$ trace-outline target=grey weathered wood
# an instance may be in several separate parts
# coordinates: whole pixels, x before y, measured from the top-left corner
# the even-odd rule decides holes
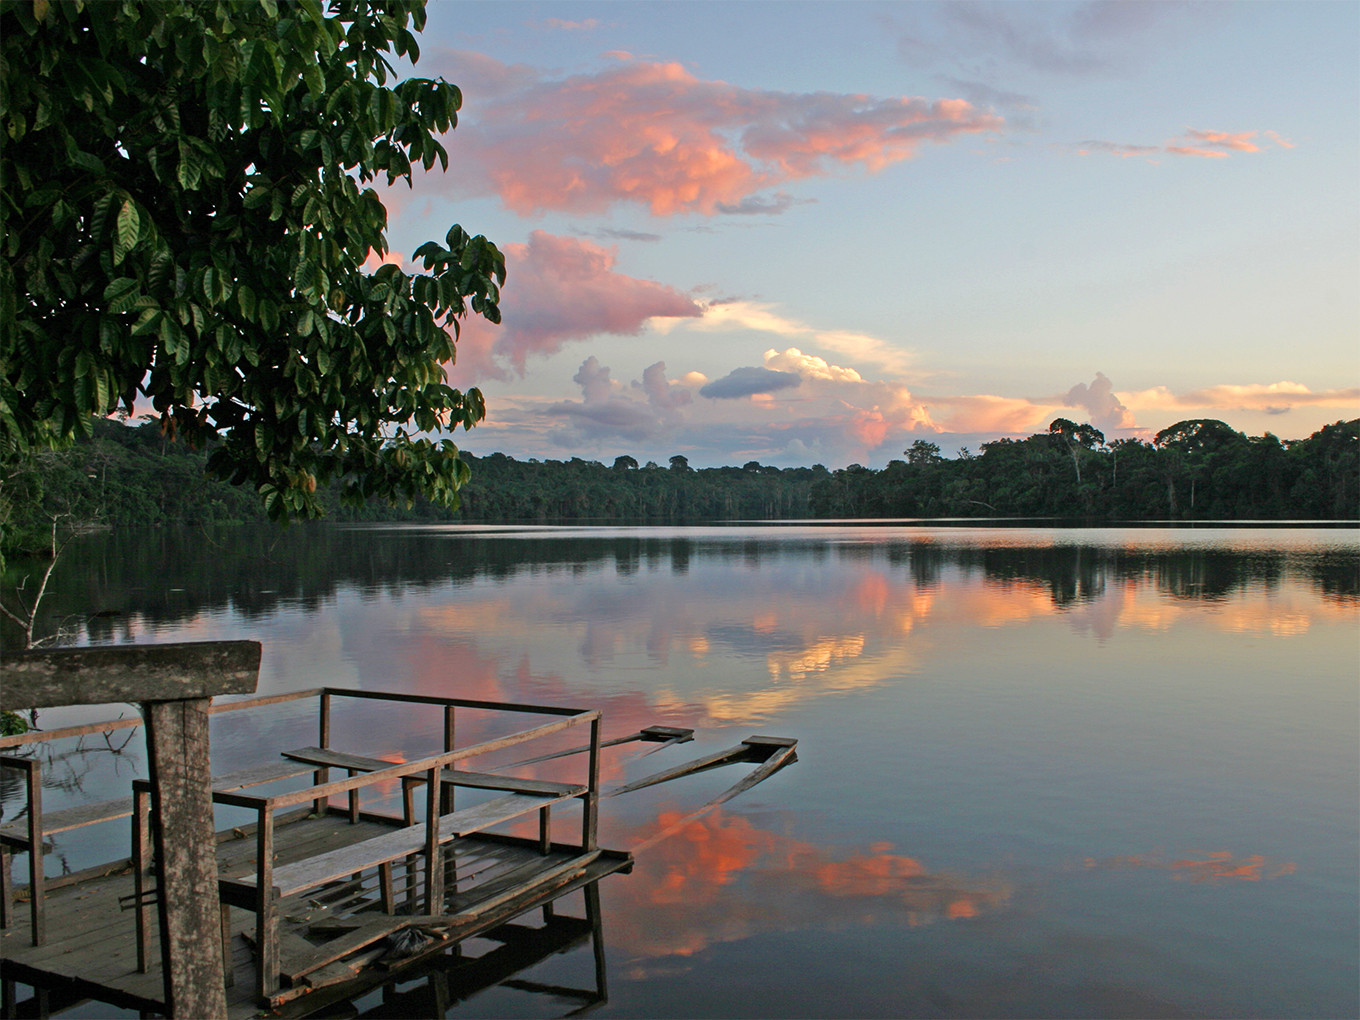
[[[272,882],[281,897],[287,897],[399,859],[426,850],[427,826],[423,822],[273,869]],[[536,811],[555,800],[567,799],[562,796],[511,793],[440,817],[438,830],[441,844]],[[251,874],[232,881],[252,888],[259,880],[259,875]]]
[[[110,801],[79,805],[59,811],[42,813],[40,824],[42,835],[51,835],[90,825],[127,817],[133,814],[134,800],[130,797]],[[311,769],[285,761],[266,763],[212,779],[212,790],[224,792],[246,788],[288,778],[295,778],[310,773]],[[26,850],[29,845],[27,823],[22,821],[0,827],[0,841]]]
[[[582,785],[451,769],[445,769],[440,774],[440,781],[447,785],[528,793],[559,794],[566,796],[578,795],[586,791],[586,786]],[[319,766],[332,766],[367,772],[390,768],[399,763],[334,750],[328,748],[309,747],[283,752],[283,756],[290,759]]]
[[[638,741],[659,742],[665,744],[686,742],[693,739],[694,729],[669,727],[653,725],[634,733],[600,742],[601,749]],[[590,744],[545,754],[511,763],[508,767],[540,763],[546,761],[588,752],[592,749]]]
[[[743,743],[732,748],[712,753],[634,781],[606,792],[603,797],[612,797],[728,764],[749,759],[753,750]]]
[[[153,828],[159,883],[158,911],[160,926],[166,1002],[172,1016],[213,1018],[226,1016],[223,958],[220,936],[212,816],[207,697],[192,700],[154,701],[144,706],[154,813],[157,823]]]
[[[723,803],[758,784],[797,759],[796,751],[792,744],[780,744],[773,754],[746,776],[709,803],[714,805]]]
[[[598,719],[599,712],[585,712],[580,715],[564,718],[529,729],[461,748],[455,751],[407,762],[370,773],[322,783],[300,790],[263,797],[226,792],[214,796],[219,803],[259,810],[267,806],[275,810],[318,800],[323,802],[331,796],[384,781],[397,780],[427,772],[433,767],[445,767],[457,761],[503,749]]]
[[[119,702],[139,702],[146,724],[156,852],[164,1002],[173,1016],[226,1017],[222,952],[199,952],[203,932],[220,931],[217,907],[209,766],[208,709],[212,695],[254,692],[262,650],[258,642],[203,642],[159,645],[56,649],[0,656],[0,707],[16,709]],[[40,862],[37,798],[30,792],[30,858]],[[31,880],[35,908],[34,937],[41,937],[41,873]]]
[[[536,858],[534,870],[516,882],[507,884],[475,909],[453,914],[433,913],[387,917],[375,917],[361,926],[320,946],[313,947],[310,954],[294,955],[284,961],[284,976],[293,983],[305,980],[307,975],[405,927],[464,928],[481,923],[506,903],[518,898],[540,895],[545,886],[563,883],[587,867],[600,855],[596,852],[561,861],[545,862]]]
[[[28,813],[25,821],[26,833],[24,838],[29,850],[29,880],[31,939],[33,946],[41,946],[45,940],[45,876],[43,859],[41,822],[42,816],[42,763],[38,758],[0,757],[0,763],[5,767],[17,769],[25,773]],[[11,865],[10,845],[8,841],[0,841],[0,867],[5,870],[4,894],[6,898],[4,924],[7,928],[11,922],[9,870]]]
[[[265,763],[212,778],[212,789],[216,792],[228,792],[291,778],[295,778],[309,774],[312,769],[285,760]]]
[[[536,894],[546,885],[567,880],[584,869],[601,856],[601,851],[597,849],[561,861],[534,859],[533,865],[501,880],[485,890],[480,888],[466,895],[476,897],[475,905],[451,914],[410,915],[403,919],[409,924],[452,927],[474,923],[513,900]]]
[[[257,686],[262,647],[258,641],[217,641],[147,645],[133,645],[29,651],[0,656],[0,709],[13,710],[83,704],[133,703],[210,697],[214,695],[253,692]]]
[[[777,749],[797,746],[797,738],[762,736],[754,735],[742,741],[743,744],[754,749],[760,749],[772,753]]]
[[[132,798],[81,805],[55,812],[41,813],[40,826],[43,835],[51,835],[98,823],[130,816],[133,810]],[[9,845],[27,848],[29,844],[27,826],[25,822],[15,822],[0,828],[0,839]]]
[[[136,716],[52,730],[36,730],[0,737],[0,751],[27,745],[71,737],[77,737],[97,733],[107,733],[122,729],[140,727],[143,722],[140,716]]]

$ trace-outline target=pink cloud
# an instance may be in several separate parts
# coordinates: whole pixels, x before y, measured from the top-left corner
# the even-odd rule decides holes
[[[459,343],[458,376],[470,382],[483,377],[506,378],[505,362],[523,376],[529,356],[554,354],[567,342],[601,334],[638,335],[651,317],[699,317],[702,308],[684,294],[663,284],[631,277],[615,271],[616,250],[581,239],[533,231],[527,244],[506,244],[507,280],[501,304],[502,324],[498,327],[472,316],[465,320]]]
[[[1150,157],[1163,153],[1200,158],[1225,159],[1235,153],[1257,153],[1263,151],[1253,139],[1262,134],[1283,148],[1294,148],[1294,144],[1270,130],[1260,132],[1255,130],[1235,133],[1187,128],[1183,135],[1159,146],[1121,143],[1101,140],[1089,140],[1080,144],[1076,150],[1079,155],[1088,155],[1094,152],[1101,152],[1125,158],[1141,156]]]
[[[1145,157],[1154,155],[1162,151],[1158,146],[1118,143],[1100,140],[1087,140],[1078,150],[1078,155],[1088,155],[1092,152],[1100,152],[1115,155],[1121,158]]]
[[[940,431],[965,434],[1009,435],[1027,435],[1045,428],[1057,408],[1038,405],[1027,399],[983,394],[979,395],[943,396],[927,400],[932,418]]]
[[[1259,146],[1249,140],[1257,134],[1256,130],[1234,134],[1226,132],[1187,129],[1187,135],[1199,143],[1233,151],[1254,152],[1260,151]]]
[[[1168,146],[1165,151],[1173,154],[1203,158],[1225,159],[1229,156],[1227,152],[1205,149],[1188,146]]]
[[[1124,395],[1122,400],[1136,407],[1157,410],[1193,410],[1234,411],[1251,410],[1277,413],[1297,406],[1353,408],[1360,405],[1360,387],[1339,388],[1315,392],[1305,385],[1288,381],[1266,384],[1221,384],[1177,395],[1164,386]]]
[[[371,274],[383,265],[388,264],[401,267],[407,263],[407,256],[403,253],[395,251],[389,251],[382,255],[371,249],[361,267],[362,271]]]
[[[595,213],[621,202],[641,204],[660,217],[690,211],[712,215],[726,208],[748,208],[751,196],[791,180],[857,167],[872,172],[913,156],[925,142],[944,143],[972,134],[1002,129],[1003,120],[960,99],[880,98],[859,94],[772,92],[699,79],[677,63],[628,60],[596,73],[556,79],[499,64],[481,54],[459,53],[457,66],[446,70],[471,96],[467,120],[449,142],[463,165],[481,172],[446,177],[451,187],[478,194],[493,193],[511,210],[527,216],[550,208]],[[778,212],[787,204],[773,203],[769,211]]]

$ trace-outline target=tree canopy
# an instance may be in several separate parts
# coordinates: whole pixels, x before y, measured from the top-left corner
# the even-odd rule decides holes
[[[0,477],[41,449],[91,434],[92,417],[151,405],[168,435],[211,449],[207,467],[214,476],[256,488],[272,518],[321,513],[317,487],[339,478],[351,503],[372,496],[408,503],[419,495],[452,507],[469,472],[452,440],[425,436],[475,424],[485,414],[480,392],[447,386],[444,364],[453,360],[459,319],[471,310],[496,323],[505,259],[495,245],[456,226],[414,252],[425,272],[362,268],[370,253],[386,254],[386,214],[372,183],[410,181],[412,166],[448,165],[438,136],[454,127],[462,94],[444,79],[398,78],[393,59],[417,60],[422,0],[287,0],[0,0],[0,232]]]
[[[467,454],[475,475],[463,490],[457,519],[445,507],[420,499],[413,508],[342,505],[335,484],[316,493],[333,517],[349,520],[652,522],[813,518],[1049,517],[1072,520],[1355,519],[1360,516],[1360,419],[1327,425],[1309,438],[1282,441],[1272,434],[1245,438],[1201,456],[1127,437],[1091,450],[1081,446],[1082,481],[1078,484],[1068,455],[1049,433],[985,443],[978,455],[917,462],[895,460],[879,471],[856,465],[832,471],[820,465],[782,469],[757,463],[679,471],[621,454],[611,465],[581,459],[520,461],[500,453],[477,457]],[[25,478],[37,497],[29,526],[12,529],[33,550],[50,539],[49,509],[66,513],[74,520],[122,527],[158,523],[203,523],[258,520],[261,508],[248,492],[203,477],[204,453],[167,440],[151,420],[132,427],[99,419],[93,440],[80,440],[67,449],[43,454]]]

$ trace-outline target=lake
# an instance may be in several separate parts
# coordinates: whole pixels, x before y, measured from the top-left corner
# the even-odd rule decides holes
[[[737,777],[717,772],[605,802],[601,843],[639,852],[636,870],[600,884],[610,999],[593,1016],[950,1017],[1352,1017],[1360,1014],[1360,531],[1353,527],[1239,526],[1063,528],[883,521],[652,528],[398,527],[123,531],[86,536],[68,550],[54,577],[45,619],[81,643],[252,638],[265,643],[260,693],[330,685],[602,708],[606,738],[652,724],[697,728],[685,758],[760,734],[798,737],[800,762],[697,820],[684,815]],[[592,972],[591,949],[580,946],[454,1008],[449,1016],[560,1016],[574,1005],[540,989],[579,984]],[[47,796],[52,810],[143,764],[136,741],[115,756],[98,739],[64,758]],[[359,754],[429,753],[428,733],[382,716],[336,724]],[[123,833],[104,846],[85,830],[48,858],[52,873],[123,852]],[[223,722],[214,732],[214,753],[228,770],[271,739]],[[283,711],[270,729],[302,725]]]

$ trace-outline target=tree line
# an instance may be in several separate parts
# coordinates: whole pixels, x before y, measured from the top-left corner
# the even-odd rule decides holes
[[[418,497],[407,507],[346,502],[338,484],[319,489],[318,502],[330,519],[343,521],[588,522],[653,522],[888,517],[1037,517],[1111,519],[1360,519],[1360,419],[1336,422],[1301,440],[1283,441],[1271,434],[1250,438],[1218,420],[1180,421],[1151,440],[1121,439],[1108,443],[1093,427],[1058,418],[1047,431],[1021,440],[1000,439],[946,459],[935,444],[919,439],[881,471],[855,464],[832,471],[821,465],[783,469],[759,464],[695,469],[679,454],[664,466],[621,455],[609,465],[576,457],[563,461],[463,454],[472,471],[457,511]],[[10,517],[3,543],[11,550],[43,548],[55,517],[69,525],[126,526],[260,521],[265,516],[258,493],[212,478],[204,469],[213,451],[174,441],[156,420],[132,424],[99,418],[90,437],[64,449],[44,452],[4,490]]]

